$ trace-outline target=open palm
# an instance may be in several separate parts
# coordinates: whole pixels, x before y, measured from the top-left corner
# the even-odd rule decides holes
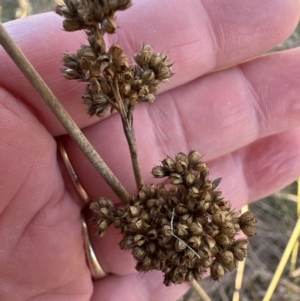
[[[212,171],[211,178],[222,177],[221,190],[236,208],[281,188],[300,175],[300,49],[254,58],[274,46],[289,35],[297,24],[300,8],[297,0],[255,0],[250,3],[236,0],[201,0],[178,1],[152,0],[137,1],[133,7],[118,17],[120,28],[115,36],[109,37],[108,43],[118,42],[130,55],[138,50],[144,43],[151,44],[156,51],[168,51],[176,74],[168,85],[164,86],[155,103],[140,105],[135,112],[135,126],[145,183],[155,182],[150,173],[152,167],[167,155],[174,156],[178,151],[200,150]],[[90,229],[94,248],[109,277],[92,282],[85,260],[81,227],[81,211],[84,205],[74,189],[57,152],[56,138],[62,138],[73,165],[81,181],[92,197],[107,196],[118,202],[112,192],[81,153],[5,53],[0,49],[1,76],[0,84],[0,300],[33,300],[37,301],[68,300],[129,300],[175,300],[187,289],[186,285],[163,287],[161,274],[157,271],[141,275],[136,273],[131,255],[118,249],[119,232],[111,228],[103,239],[96,238],[94,228]],[[123,184],[131,193],[135,192],[133,175],[127,145],[121,129],[121,122],[116,114],[100,121],[84,114],[85,108],[80,99],[85,84],[64,81],[59,70],[61,55],[65,51],[74,52],[85,39],[82,33],[66,33],[61,30],[61,18],[53,14],[45,14],[5,24],[7,29],[48,84]]]

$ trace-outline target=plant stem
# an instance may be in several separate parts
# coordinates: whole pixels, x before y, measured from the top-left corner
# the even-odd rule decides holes
[[[96,151],[70,116],[43,80],[22,52],[6,31],[0,22],[0,42],[5,50],[28,80],[43,99],[59,121],[96,169],[121,200],[125,203],[129,202],[130,195],[125,189],[106,164]]]
[[[135,134],[133,125],[133,121],[132,110],[128,112],[126,111],[129,111],[125,109],[123,101],[120,94],[116,77],[113,82],[113,87],[112,85],[113,92],[117,102],[122,121],[123,127],[124,132],[127,140],[130,152],[131,159],[134,172],[135,179],[137,188],[139,190],[143,185],[140,163],[138,153],[136,142]]]

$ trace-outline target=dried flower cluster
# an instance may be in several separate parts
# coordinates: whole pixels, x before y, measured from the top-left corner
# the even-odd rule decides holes
[[[100,236],[103,236],[107,228],[111,224],[120,229],[124,237],[120,243],[121,249],[130,250],[137,262],[136,269],[144,272],[155,269],[163,271],[165,275],[164,284],[169,285],[173,283],[181,283],[185,281],[200,280],[206,270],[210,268],[211,277],[215,280],[219,279],[226,273],[235,269],[238,261],[243,261],[247,254],[248,239],[235,239],[236,235],[241,229],[246,236],[253,236],[256,232],[256,220],[251,212],[247,212],[241,215],[231,210],[230,203],[222,198],[220,191],[217,187],[221,179],[213,181],[208,179],[209,170],[202,161],[200,154],[196,151],[192,151],[187,155],[179,153],[174,160],[168,157],[162,161],[162,165],[153,168],[152,173],[155,177],[161,178],[167,176],[173,186],[157,185],[143,186],[136,195],[132,197],[130,204],[120,208],[115,208],[110,200],[103,198],[89,206],[94,213],[93,219],[98,226]]]
[[[65,17],[63,24],[66,31],[85,30],[89,44],[81,47],[76,54],[64,53],[63,58],[64,68],[61,69],[66,79],[76,79],[87,82],[86,90],[83,96],[83,100],[88,107],[88,114],[103,117],[107,113],[108,109],[119,112],[124,120],[131,122],[131,116],[133,108],[137,102],[153,102],[159,86],[160,82],[165,82],[172,76],[171,66],[166,55],[154,52],[151,46],[145,44],[140,51],[134,55],[134,60],[137,64],[131,64],[121,47],[117,45],[112,45],[107,51],[103,37],[105,33],[114,33],[117,27],[114,14],[118,10],[123,10],[131,6],[131,0],[64,0],[65,5],[61,5],[57,6],[57,13]]]
[[[161,270],[165,276],[164,281],[166,285],[201,279],[206,270],[210,268],[211,278],[218,281],[225,273],[235,269],[238,261],[243,261],[247,253],[248,238],[235,239],[236,235],[241,229],[247,237],[256,233],[256,221],[252,213],[248,212],[241,215],[231,210],[230,203],[222,198],[220,191],[217,187],[221,179],[212,181],[208,178],[209,171],[198,152],[192,150],[189,154],[179,153],[175,159],[168,157],[163,160],[161,166],[153,167],[152,174],[157,178],[169,177],[169,185],[143,185],[133,126],[133,110],[138,102],[153,102],[161,82],[167,82],[172,75],[171,66],[166,55],[154,52],[151,46],[145,45],[133,57],[135,64],[131,63],[121,47],[115,44],[107,49],[104,39],[104,33],[113,34],[117,28],[115,14],[116,10],[123,10],[131,6],[131,0],[64,0],[65,5],[57,5],[57,13],[65,18],[63,25],[66,31],[85,30],[89,45],[83,45],[75,54],[63,53],[63,69],[64,78],[81,80],[88,83],[83,98],[88,107],[88,114],[103,117],[109,109],[120,114],[125,135],[128,141],[138,193],[131,197],[128,204],[120,208],[115,208],[112,202],[104,197],[90,204],[90,208],[94,213],[93,221],[97,224],[99,236],[103,236],[111,224],[120,229],[123,236],[120,247],[125,250],[130,250],[137,262],[136,267],[137,271]]]

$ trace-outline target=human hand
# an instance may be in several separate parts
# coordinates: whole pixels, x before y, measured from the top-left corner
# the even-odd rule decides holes
[[[199,150],[212,171],[211,178],[223,177],[221,187],[225,198],[230,200],[236,208],[279,189],[300,175],[300,121],[299,117],[300,61],[298,49],[266,56],[243,63],[277,44],[291,33],[299,18],[299,5],[297,0],[275,1],[254,1],[246,4],[239,1],[196,1],[174,2],[153,0],[139,2],[118,17],[119,29],[116,36],[109,37],[110,44],[117,41],[130,55],[140,49],[143,43],[151,44],[156,51],[168,51],[176,73],[153,104],[139,105],[134,113],[137,140],[145,183],[157,182],[150,174],[151,168],[167,155],[173,156],[180,151]],[[175,300],[187,289],[186,285],[163,287],[161,274],[157,272],[142,274],[136,273],[131,255],[120,250],[117,245],[121,238],[117,230],[111,228],[102,240],[91,234],[93,246],[102,265],[110,275],[103,279],[92,282],[85,260],[81,228],[81,210],[83,206],[56,152],[56,137],[63,137],[71,161],[81,181],[92,197],[107,196],[117,201],[112,192],[68,137],[63,129],[4,52],[1,49],[0,110],[0,185],[1,189],[0,216],[0,265],[0,300],[93,300],[146,300]],[[109,116],[101,121],[84,114],[85,107],[80,100],[85,85],[64,80],[60,72],[61,54],[66,51],[74,52],[85,39],[83,33],[67,33],[60,31],[62,19],[54,14],[46,14],[6,24],[6,28],[120,180],[131,193],[135,192],[128,150],[118,115]],[[91,233],[96,231],[91,225]]]

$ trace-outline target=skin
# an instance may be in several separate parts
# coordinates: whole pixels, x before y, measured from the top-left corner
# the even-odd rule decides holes
[[[289,36],[298,22],[300,7],[298,0],[255,0],[248,2],[236,0],[192,0],[171,2],[164,0],[135,1],[133,8],[118,14],[119,29],[116,35],[107,38],[108,44],[118,42],[130,56],[145,43],[151,44],[155,50],[169,53],[170,59],[174,64],[175,75],[169,85],[164,85],[154,104],[139,105],[134,114],[136,133],[145,183],[157,183],[150,174],[151,168],[166,156],[195,149],[200,151],[211,170],[211,179],[223,177],[220,188],[235,209],[282,188],[300,175],[300,49],[273,54],[260,56]],[[158,272],[143,274],[136,273],[131,255],[120,250],[116,244],[121,240],[117,230],[110,229],[102,240],[93,235],[96,230],[89,224],[94,249],[102,265],[110,275],[102,280],[92,281],[85,259],[81,229],[81,210],[84,206],[70,180],[57,152],[56,138],[61,137],[80,180],[92,197],[106,196],[118,203],[116,197],[84,157],[2,49],[0,53],[1,76],[0,81],[0,294],[0,300],[69,301],[83,300],[102,301],[122,300],[126,301],[175,300],[188,289],[188,285],[162,286],[162,275]],[[108,116],[102,120],[87,117],[81,100],[84,84],[65,80],[60,72],[61,54],[66,51],[74,52],[85,39],[83,33],[67,33],[61,30],[61,18],[51,13],[4,24],[6,28],[120,180],[132,194],[135,190],[128,150],[118,115]]]

